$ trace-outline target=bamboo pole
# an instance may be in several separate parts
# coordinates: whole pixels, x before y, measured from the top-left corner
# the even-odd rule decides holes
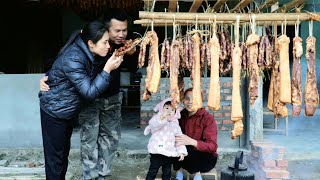
[[[155,19],[153,25],[159,27],[161,26],[165,26],[167,22],[167,26],[172,26],[173,24],[173,20],[167,20]],[[135,19],[134,24],[140,24],[143,26],[150,26],[152,21],[153,20],[146,19],[142,19],[140,20],[136,20]],[[195,21],[177,20],[176,19],[175,24],[184,25],[190,25],[195,23]],[[274,25],[272,24],[276,21],[258,21],[260,22],[256,22],[256,24],[261,26],[265,25],[268,26]],[[198,23],[199,24],[209,25],[213,23],[213,21],[205,20],[198,21]],[[233,21],[217,21],[217,24],[232,24],[235,22]],[[293,25],[297,22],[295,21],[287,21],[287,25]],[[280,25],[284,21],[277,21],[277,24]],[[241,24],[245,23],[249,23],[247,22],[241,22]]]
[[[156,19],[171,20],[175,17],[176,20],[195,21],[197,15],[198,20],[213,20],[216,15],[216,21],[236,21],[236,16],[240,15],[240,20],[243,21],[250,21],[250,20],[254,14],[255,16],[256,21],[285,21],[283,20],[291,21],[295,21],[299,18],[300,21],[306,21],[310,20],[311,15],[307,13],[265,13],[255,14],[245,13],[247,14],[241,13],[190,13],[186,12],[174,13],[167,12],[169,13],[157,12],[151,12],[139,11],[139,18],[142,19]],[[312,13],[315,15],[320,17],[320,13],[316,12],[318,13]]]

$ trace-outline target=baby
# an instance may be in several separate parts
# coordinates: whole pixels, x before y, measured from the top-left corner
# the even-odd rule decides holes
[[[187,154],[186,145],[177,144],[175,141],[175,136],[182,134],[181,129],[179,125],[178,119],[180,118],[180,110],[178,109],[176,110],[171,107],[171,99],[167,98],[158,104],[153,110],[158,113],[153,116],[149,122],[149,125],[145,128],[144,134],[147,135],[151,132],[152,134],[148,144],[148,152],[151,154],[149,170],[147,175],[146,180],[154,180],[160,167],[162,167],[162,180],[170,180],[171,174],[171,167],[173,162],[179,157],[179,161],[182,161]]]

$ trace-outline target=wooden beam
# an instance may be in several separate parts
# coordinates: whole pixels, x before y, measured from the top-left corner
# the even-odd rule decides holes
[[[170,12],[176,12],[177,6],[177,4],[178,0],[170,0],[169,3],[169,4],[168,8]]]
[[[232,10],[231,8],[231,12],[236,12],[234,11],[239,12],[241,11],[239,10],[241,10],[250,4],[253,0],[241,0]]]
[[[285,4],[279,8],[274,12],[276,12],[280,13],[281,12],[287,12],[287,11],[299,6],[300,5],[303,3],[304,3],[305,0],[292,0],[292,1],[286,4]]]
[[[300,21],[306,21],[310,20],[311,15],[307,13],[260,13],[256,14],[250,13],[252,14],[236,13],[192,13],[186,12],[174,13],[166,12],[168,13],[160,12],[153,12],[139,11],[139,18],[142,19],[156,19],[173,20],[174,17],[177,20],[184,20],[195,21],[197,15],[199,21],[200,20],[213,20],[215,16],[217,21],[236,21],[236,17],[239,16],[241,21],[250,21],[250,20],[254,14],[255,16],[256,21],[285,21],[283,20],[291,21],[295,21],[299,18]],[[316,16],[320,15],[319,11],[314,13],[315,17]]]
[[[265,1],[261,6],[260,4],[259,8],[260,11],[264,10],[264,9],[269,7],[275,4],[281,0],[269,0]]]
[[[220,9],[223,4],[224,6],[224,2],[225,3],[229,0],[217,0],[217,1],[213,7],[214,12],[218,12]]]
[[[203,1],[204,0],[194,0],[192,6],[190,8],[189,12],[193,13],[198,11],[199,8]]]

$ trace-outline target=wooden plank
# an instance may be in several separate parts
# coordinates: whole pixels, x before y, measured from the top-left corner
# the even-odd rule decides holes
[[[239,12],[241,11],[239,10],[241,10],[250,4],[253,0],[241,0],[232,10],[231,8],[231,12],[236,12],[234,11]]]
[[[170,0],[169,3],[169,7],[168,8],[170,12],[176,12],[177,6],[177,4],[178,0]]]
[[[214,12],[218,12],[220,9],[223,4],[224,6],[224,2],[225,3],[229,0],[218,0],[213,7],[214,11]]]
[[[203,1],[204,0],[194,0],[192,5],[189,11],[189,12],[193,13],[198,11],[199,8]]]
[[[262,10],[271,6],[275,4],[281,0],[267,0],[267,2],[266,0],[264,4],[263,2],[263,4],[259,6],[259,10],[262,11]]]
[[[296,7],[297,7],[303,3],[304,3],[305,0],[292,0],[292,1],[286,4],[285,4],[279,8],[275,11],[273,12],[282,13],[286,12],[288,11]]]

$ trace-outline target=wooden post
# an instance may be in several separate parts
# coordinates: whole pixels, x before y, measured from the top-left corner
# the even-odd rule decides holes
[[[218,12],[218,10],[222,7],[220,6],[224,5],[224,3],[225,3],[229,0],[217,0],[217,1],[213,7],[214,11],[214,12]]]
[[[190,8],[189,12],[197,12],[200,6],[203,1],[204,0],[194,0],[192,6]]]
[[[240,12],[240,10],[241,10],[253,1],[254,0],[242,0],[230,11],[233,12]]]

